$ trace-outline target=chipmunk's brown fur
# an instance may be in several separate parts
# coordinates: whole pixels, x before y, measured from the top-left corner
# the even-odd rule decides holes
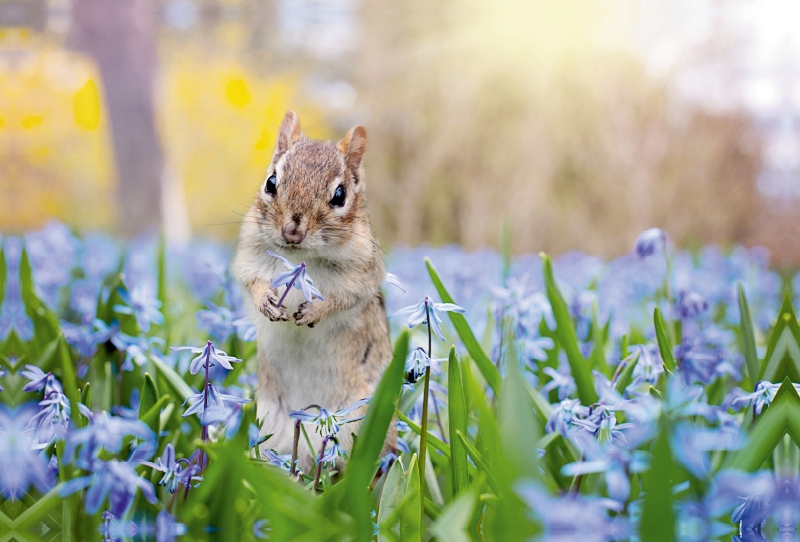
[[[232,269],[249,296],[247,303],[258,334],[258,367],[257,414],[267,418],[261,432],[275,435],[264,445],[281,453],[291,452],[294,426],[288,412],[316,404],[334,412],[372,394],[392,354],[385,309],[380,289],[385,273],[380,246],[370,230],[361,165],[366,147],[366,132],[362,126],[352,128],[338,144],[307,139],[302,135],[296,113],[289,111],[280,125],[276,150],[264,181],[244,221]],[[307,303],[297,289],[291,289],[281,307],[277,307],[281,294],[270,283],[275,274],[286,270],[278,259],[267,254],[268,249],[296,263],[306,261],[308,273],[325,299]],[[351,432],[357,430],[358,423],[342,426],[340,445],[348,451],[352,443]],[[301,442],[301,465],[311,466],[311,454]],[[344,205],[332,205],[340,185],[345,191]],[[387,438],[387,447],[394,448],[395,434],[392,430]],[[313,446],[319,449],[320,438],[311,434]],[[273,194],[266,187],[274,174]],[[351,415],[365,414],[366,406]]]

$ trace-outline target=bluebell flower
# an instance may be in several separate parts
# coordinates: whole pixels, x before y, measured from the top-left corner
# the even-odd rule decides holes
[[[49,468],[49,463],[46,457],[35,449],[35,442],[30,433],[26,428],[36,409],[28,405],[20,407],[15,410],[9,410],[4,406],[0,404],[0,494],[13,502],[23,497],[32,486],[42,494],[46,493],[52,486],[54,481],[54,474]]]
[[[133,522],[124,522],[115,517],[108,509],[102,513],[103,522],[100,527],[101,536],[103,537],[103,542],[117,542],[123,539],[135,537],[139,533],[138,526]]]
[[[145,287],[141,286],[136,286],[130,292],[120,288],[118,292],[124,304],[113,305],[114,311],[121,314],[133,315],[140,329],[145,332],[149,331],[151,324],[155,324],[160,325],[164,323],[164,317],[160,310],[162,304],[160,300],[151,296]]]
[[[6,372],[2,370],[0,370],[0,378],[4,377],[6,374]],[[4,391],[4,389],[0,384],[0,391]]]
[[[678,298],[676,302],[676,310],[681,319],[693,318],[708,310],[709,305],[705,298],[696,293],[685,289],[679,290]]]
[[[386,283],[394,286],[401,290],[401,291],[406,292],[399,279],[396,275],[387,272],[385,276],[384,281]]]
[[[592,542],[623,539],[627,538],[628,530],[625,522],[613,519],[609,515],[609,511],[618,512],[623,511],[624,505],[616,500],[585,496],[579,494],[553,498],[546,489],[531,481],[524,481],[516,484],[514,488],[529,508],[528,515],[542,525],[544,541],[573,541],[577,540]]]
[[[90,321],[94,319],[101,288],[101,281],[96,279],[81,279],[73,282],[71,286],[70,307],[78,313],[83,321]]]
[[[204,368],[208,361],[208,368],[218,364],[228,370],[234,370],[230,362],[239,362],[243,360],[228,355],[223,351],[216,349],[211,341],[208,341],[204,347],[193,347],[189,346],[171,347],[172,351],[181,351],[186,350],[199,355],[191,361],[189,368],[191,374],[197,374],[200,370]]]
[[[155,436],[151,429],[142,421],[110,416],[103,411],[94,415],[92,422],[85,427],[73,431],[68,435],[64,455],[67,462],[71,462],[75,456],[75,452],[80,449],[77,459],[77,465],[90,465],[101,448],[115,455],[122,449],[123,442],[126,437],[133,437],[142,442],[139,454],[144,452],[147,447],[151,455],[154,450],[155,444]]]
[[[20,375],[30,381],[21,389],[26,392],[37,392],[44,391],[45,396],[55,391],[60,393],[64,392],[60,383],[50,372],[46,373],[36,366],[29,364],[25,366],[25,370],[21,371]]]
[[[603,473],[606,483],[609,497],[621,503],[628,501],[630,491],[629,473],[642,473],[650,467],[646,453],[639,451],[630,452],[615,446],[600,446],[591,444],[582,448],[586,459],[582,461],[564,465],[561,470],[562,474],[569,476],[575,476],[593,473]]]
[[[19,268],[22,251],[22,245],[20,239],[15,237],[5,238],[4,247],[4,252],[6,267],[5,292],[4,299],[0,311],[0,339],[5,339],[13,330],[24,341],[29,341],[33,336],[33,324],[26,312],[21,293],[21,285],[19,279]]]
[[[658,250],[661,250],[666,244],[666,235],[660,228],[650,228],[650,229],[643,231],[638,237],[635,244],[635,252],[640,258],[644,258],[653,254]]]
[[[412,350],[407,357],[405,363],[406,378],[409,383],[413,383],[423,376],[429,367],[433,376],[441,373],[441,363],[447,359],[441,358],[429,358],[426,352],[423,348],[419,347]]]
[[[183,418],[195,414],[196,414],[203,425],[208,425],[223,422],[229,419],[233,413],[234,407],[249,402],[251,399],[225,394],[221,394],[212,384],[208,384],[207,388],[208,398],[207,406],[205,406],[205,400],[206,392],[202,391],[187,398],[184,404],[188,402],[190,406],[183,414]]]
[[[268,519],[258,520],[259,521],[254,522],[252,529],[253,535],[258,539],[268,539],[270,535],[272,530]]]
[[[536,361],[545,361],[549,358],[546,350],[552,350],[555,346],[554,341],[549,337],[524,337],[520,339],[520,345],[522,354]]]
[[[32,432],[37,446],[42,446],[47,444],[54,438],[60,438],[64,436],[69,428],[69,424],[71,411],[69,402],[66,396],[59,391],[54,390],[47,394],[39,403],[40,411],[29,420],[28,427]]]
[[[291,454],[279,454],[271,449],[266,449],[261,451],[262,458],[270,464],[282,469],[283,470],[288,473],[291,471]]]
[[[289,416],[293,419],[315,426],[315,430],[322,436],[331,436],[338,433],[341,425],[361,420],[364,416],[349,418],[346,417],[354,411],[369,403],[369,399],[362,399],[349,406],[331,413],[330,411],[324,408],[317,408],[317,414],[312,414],[304,410],[297,410],[290,412]]]
[[[769,406],[774,399],[781,384],[775,384],[765,381],[757,381],[754,392],[743,395],[733,401],[732,406],[743,403],[745,403],[749,406],[753,406],[756,415],[760,415],[764,407]],[[795,384],[797,390],[799,386]]]
[[[271,283],[272,287],[277,288],[286,285],[288,290],[292,287],[302,291],[303,295],[307,302],[312,302],[314,297],[324,301],[322,294],[314,287],[312,278],[307,274],[306,265],[304,261],[297,265],[292,264],[288,259],[271,251],[266,251],[269,255],[279,259],[290,271],[278,274],[272,279]]]
[[[115,460],[105,461],[94,460],[91,465],[92,474],[72,479],[61,486],[60,495],[64,497],[83,489],[87,489],[84,501],[86,510],[89,515],[95,514],[108,497],[109,511],[117,517],[124,517],[133,502],[137,486],[149,503],[156,503],[156,497],[154,489],[150,482],[138,476],[132,462]]]
[[[567,365],[564,371],[558,371],[551,367],[546,367],[542,369],[544,373],[551,377],[550,381],[542,387],[541,392],[546,394],[557,388],[559,400],[563,400],[576,390],[576,385],[573,377],[568,372],[568,367]]]
[[[451,303],[435,303],[430,297],[426,296],[416,305],[409,306],[399,310],[389,317],[405,315],[410,315],[407,324],[410,329],[420,324],[428,324],[428,313],[431,313],[430,324],[431,329],[440,340],[444,341],[445,339],[441,329],[442,320],[439,314],[441,312],[454,312],[463,314],[466,310],[461,307]]]
[[[341,448],[337,439],[331,436],[321,457],[317,457],[318,462],[324,465],[334,465],[338,459],[346,459],[348,454]]]
[[[715,428],[697,427],[688,422],[680,422],[675,427],[670,437],[671,447],[675,458],[690,472],[696,477],[701,478],[707,476],[710,468],[710,463],[707,452],[719,450],[735,450],[741,447],[744,442],[742,434],[735,428],[721,427]]]
[[[180,483],[188,488],[192,482],[202,480],[199,466],[191,463],[185,459],[176,459],[175,450],[171,443],[168,443],[161,457],[156,459],[156,464],[145,460],[140,463],[165,474],[157,484],[166,487],[170,493],[174,493]]]
[[[240,339],[245,342],[251,342],[256,340],[257,334],[255,327],[248,317],[239,317],[233,321],[233,325],[236,332]]]
[[[207,309],[197,311],[196,316],[199,328],[206,330],[215,339],[219,341],[225,341],[235,330],[235,313],[228,308],[223,306],[218,306],[210,301],[206,303]]]
[[[60,289],[69,282],[72,270],[76,263],[77,241],[68,228],[62,223],[55,221],[50,221],[40,231],[29,233],[25,236],[25,244],[33,271],[33,277],[38,292],[43,301],[51,307],[57,307],[59,299]]]
[[[558,432],[564,437],[568,436],[570,430],[575,426],[575,422],[579,419],[578,416],[587,416],[589,413],[589,408],[581,405],[579,399],[564,399],[553,407],[551,414],[546,424],[545,429],[546,433]]]
[[[663,364],[658,346],[652,345],[636,345],[638,352],[638,359],[632,373],[632,380],[628,387],[631,389],[637,389],[643,384],[655,386],[661,376],[664,372]]]

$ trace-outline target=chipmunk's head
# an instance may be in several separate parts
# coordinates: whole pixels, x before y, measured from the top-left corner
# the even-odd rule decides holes
[[[366,148],[366,131],[362,126],[352,127],[339,143],[310,140],[302,135],[297,114],[289,110],[280,125],[275,153],[256,200],[260,230],[270,245],[283,249],[317,253],[344,245],[355,236],[364,234],[359,230],[368,226],[361,170],[361,166]]]

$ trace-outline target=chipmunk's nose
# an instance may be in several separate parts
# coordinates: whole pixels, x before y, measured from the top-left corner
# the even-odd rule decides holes
[[[285,241],[290,244],[299,244],[305,237],[306,233],[305,228],[301,226],[301,216],[294,215],[289,223],[283,226],[282,231],[282,236]]]

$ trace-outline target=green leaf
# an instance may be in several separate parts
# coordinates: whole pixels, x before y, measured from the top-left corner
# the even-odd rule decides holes
[[[784,296],[784,300],[775,324],[770,333],[767,343],[767,350],[766,355],[759,369],[759,376],[757,380],[766,380],[772,382],[777,382],[788,376],[792,382],[800,382],[800,330],[792,304],[791,297],[787,291]]]
[[[443,453],[449,459],[451,454],[450,446],[439,439],[435,436],[429,433],[427,439],[427,444]],[[407,424],[411,430],[415,432],[417,435],[421,435],[422,431],[421,426],[413,421],[398,410],[396,414],[400,420]]]
[[[388,473],[382,489],[379,503],[378,520],[378,525],[384,525],[392,515],[404,499],[406,482],[402,464],[399,460],[395,461]],[[400,536],[400,525],[393,526],[390,530],[398,536]],[[379,534],[378,538],[379,542],[388,542],[389,539],[385,536]]]
[[[672,346],[663,317],[658,307],[655,307],[654,312],[654,325],[659,349],[663,360],[666,366],[670,371],[674,371],[675,367],[675,361],[673,353]]]
[[[34,326],[34,342],[36,346],[41,347],[58,338],[60,327],[57,316],[39,298],[35,292],[35,284],[33,278],[33,271],[26,250],[22,250],[19,267],[20,287],[22,297],[26,311]]]
[[[140,395],[139,413],[142,415],[152,408],[152,407],[158,400],[160,396],[155,382],[149,373],[145,373]]]
[[[786,377],[777,392],[770,406],[758,418],[749,435],[745,446],[728,456],[724,467],[752,472],[758,469],[771,456],[772,452],[786,434],[789,434],[796,444],[800,444],[800,397],[788,377]]]
[[[150,427],[157,436],[160,431],[161,425],[160,414],[170,399],[170,395],[164,395],[157,400],[147,411],[142,411],[142,405],[140,405],[140,411],[139,419]]]
[[[754,328],[749,307],[741,282],[738,286],[738,301],[740,313],[740,324],[743,346],[743,355],[745,359],[750,383],[748,391],[752,391],[758,379],[759,369],[759,362],[757,354]]]
[[[157,298],[162,302],[161,310],[165,312],[167,303],[167,286],[166,251],[166,241],[164,233],[162,232],[159,238],[157,261],[158,277],[158,285]]]
[[[185,401],[189,396],[193,394],[192,390],[180,375],[173,369],[156,356],[151,356],[150,360],[158,370],[161,375],[175,392],[178,398],[181,402]]]
[[[675,532],[672,491],[673,480],[676,470],[674,465],[670,448],[666,420],[662,418],[661,425],[661,430],[653,449],[652,467],[644,474],[643,487],[645,495],[641,523],[640,537],[643,542],[672,542],[675,538]]]
[[[444,509],[439,517],[430,527],[430,532],[439,540],[451,542],[470,542],[470,538],[467,531],[477,499],[474,491],[469,491],[461,495],[453,501]]]
[[[406,475],[406,484],[405,491],[406,495],[412,495],[405,507],[401,527],[402,538],[403,542],[421,542],[422,538],[422,533],[420,527],[420,519],[422,511],[422,500],[420,482],[420,478],[417,465],[417,455],[413,454]]]
[[[486,461],[481,453],[468,441],[466,436],[458,430],[456,434],[459,441],[463,444],[469,455],[472,459],[479,471],[485,474],[489,485],[495,493],[499,492],[499,486],[493,475],[493,470],[489,464]]]
[[[459,365],[455,351],[455,347],[451,347],[449,355],[448,378],[448,415],[451,446],[450,462],[452,473],[453,496],[455,497],[468,488],[469,480],[467,457],[466,449],[463,444],[456,436],[457,431],[467,434],[468,416],[463,387],[461,380]]]
[[[356,520],[356,540],[368,541],[372,539],[372,524],[370,513],[373,507],[372,500],[367,488],[375,473],[377,460],[385,442],[388,429],[395,411],[402,383],[406,357],[409,345],[409,331],[404,329],[395,343],[393,358],[383,375],[374,394],[365,418],[359,432],[359,438],[353,449],[350,461],[342,482],[345,486],[343,505],[345,510]]]
[[[532,400],[523,383],[524,382],[516,352],[514,341],[508,342],[506,366],[508,374],[504,380],[499,402],[497,418],[500,436],[500,442],[503,455],[510,466],[516,477],[538,478],[540,474],[535,451],[537,442],[541,433],[541,429],[535,415]]]
[[[589,365],[581,354],[572,321],[566,304],[555,280],[550,259],[547,255],[541,253],[544,280],[548,298],[552,307],[553,315],[557,325],[556,334],[558,341],[566,354],[577,389],[578,396],[582,404],[587,405],[595,404],[598,400],[594,387]]]
[[[485,353],[473,333],[465,317],[461,314],[454,312],[447,312],[449,317],[468,353],[477,366],[484,378],[495,394],[499,393],[502,379],[496,367]],[[456,303],[444,285],[430,260],[425,258],[427,268],[432,281],[443,302],[448,303]]]
[[[59,345],[58,352],[61,363],[61,376],[64,393],[67,397],[70,404],[71,412],[75,413],[79,412],[78,404],[79,400],[78,388],[77,384],[73,359],[70,354],[69,346],[62,334],[59,340]]]

